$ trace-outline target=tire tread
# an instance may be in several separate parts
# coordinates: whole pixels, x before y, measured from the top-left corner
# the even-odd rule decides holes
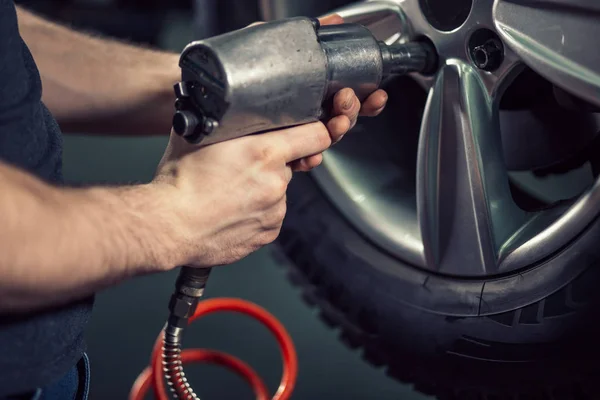
[[[296,196],[288,208],[309,227],[314,224],[310,229],[311,243],[304,243],[303,238],[285,223],[276,246],[271,247],[279,263],[287,265],[290,281],[300,288],[307,303],[320,310],[319,317],[331,328],[338,330],[340,339],[351,349],[359,350],[363,359],[373,366],[385,369],[386,374],[401,382],[413,385],[415,389],[425,394],[438,396],[444,400],[485,399],[509,399],[544,398],[553,388],[539,388],[534,391],[513,392],[488,393],[485,388],[458,389],[453,386],[453,382],[431,382],[431,375],[426,364],[408,354],[404,355],[401,362],[393,360],[387,353],[377,325],[377,317],[372,310],[352,302],[343,284],[323,275],[319,254],[330,263],[334,260],[340,265],[357,262],[351,252],[342,252],[331,240],[331,225],[327,223],[327,210],[319,210],[324,206],[315,189]],[[589,289],[586,296],[581,296],[584,291],[581,287],[587,286],[581,277],[541,301],[504,313],[473,318],[486,319],[511,330],[520,325],[541,325],[557,318],[566,318],[584,306],[594,291]],[[492,348],[492,353],[506,351],[501,343],[488,343],[464,335],[448,352],[457,356],[466,355],[455,347],[466,344],[484,349]],[[570,397],[585,399],[593,397],[578,397],[574,394],[580,389],[572,387]],[[327,256],[319,253],[327,249]]]

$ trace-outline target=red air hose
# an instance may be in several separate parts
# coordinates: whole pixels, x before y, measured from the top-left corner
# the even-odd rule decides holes
[[[290,398],[296,382],[298,368],[296,351],[292,340],[289,334],[283,326],[274,316],[264,309],[253,303],[239,299],[229,298],[219,298],[200,302],[194,314],[190,319],[190,323],[203,316],[216,312],[227,311],[245,314],[259,321],[270,330],[277,340],[282,354],[283,362],[283,373],[278,390],[272,398],[274,400],[286,400]],[[262,380],[252,368],[238,358],[216,351],[201,349],[190,349],[182,352],[182,359],[183,363],[201,362],[217,364],[228,368],[235,372],[247,381],[253,389],[257,400],[269,400],[270,395],[266,386]],[[129,400],[143,400],[151,386],[157,400],[169,400],[162,369],[162,360],[163,333],[161,333],[155,343],[151,359],[151,364],[139,375],[131,389]]]

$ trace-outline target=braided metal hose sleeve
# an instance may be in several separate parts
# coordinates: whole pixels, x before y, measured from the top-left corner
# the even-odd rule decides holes
[[[276,317],[256,304],[241,299],[229,298],[218,298],[201,301],[190,317],[177,318],[170,314],[168,323],[162,330],[153,347],[150,365],[143,370],[134,382],[128,400],[144,400],[151,389],[157,400],[169,400],[167,386],[171,388],[171,395],[178,399],[197,399],[198,397],[192,390],[183,371],[182,364],[202,362],[221,365],[243,378],[252,388],[257,400],[290,400],[297,379],[298,365],[296,350],[290,335]],[[282,355],[283,367],[281,380],[277,390],[271,397],[268,387],[256,372],[247,364],[232,355],[208,349],[182,349],[182,335],[185,328],[196,320],[210,314],[219,312],[231,312],[248,316],[265,326],[276,338]],[[168,385],[165,382],[165,374],[168,378]]]
[[[199,400],[199,398],[195,393],[188,382],[184,372],[181,356],[182,346],[182,338],[183,328],[181,328],[167,324],[164,331],[163,348],[162,346],[163,358],[163,371],[173,397],[180,400]]]

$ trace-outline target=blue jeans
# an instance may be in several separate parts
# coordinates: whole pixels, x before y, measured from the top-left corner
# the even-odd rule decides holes
[[[90,376],[89,357],[84,353],[80,361],[66,374],[58,381],[48,387],[37,389],[31,400],[87,400],[89,396]]]

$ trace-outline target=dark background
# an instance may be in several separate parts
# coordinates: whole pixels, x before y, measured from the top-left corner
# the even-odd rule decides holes
[[[330,329],[318,318],[318,311],[304,304],[299,293],[286,279],[284,267],[275,262],[268,248],[264,249],[236,264],[213,271],[206,297],[238,297],[250,300],[264,307],[281,320],[293,337],[299,354],[300,372],[294,399],[343,399],[420,400],[426,397],[388,378],[383,370],[370,367],[360,359],[360,351],[350,351],[338,340],[338,332]],[[208,12],[195,13],[192,1],[129,0],[113,1],[44,1],[19,1],[54,19],[67,22],[73,26],[178,52],[191,40],[243,26],[260,19],[256,2],[249,0],[199,0]],[[134,280],[99,294],[87,336],[92,364],[92,399],[125,399],[134,380],[148,362],[152,345],[164,323],[167,312],[167,303],[177,274],[173,272]],[[166,138],[102,138],[70,135],[65,138],[64,166],[66,178],[71,183],[130,183],[150,180],[166,142]],[[230,352],[253,366],[265,380],[271,391],[275,391],[281,375],[281,363],[275,341],[263,327],[244,316],[226,314],[210,316],[189,328],[184,342],[186,347],[206,347]],[[251,391],[241,379],[218,367],[202,365],[188,368],[190,379],[202,400],[253,399]],[[298,13],[308,6],[317,15],[343,2],[338,0],[297,0]]]

